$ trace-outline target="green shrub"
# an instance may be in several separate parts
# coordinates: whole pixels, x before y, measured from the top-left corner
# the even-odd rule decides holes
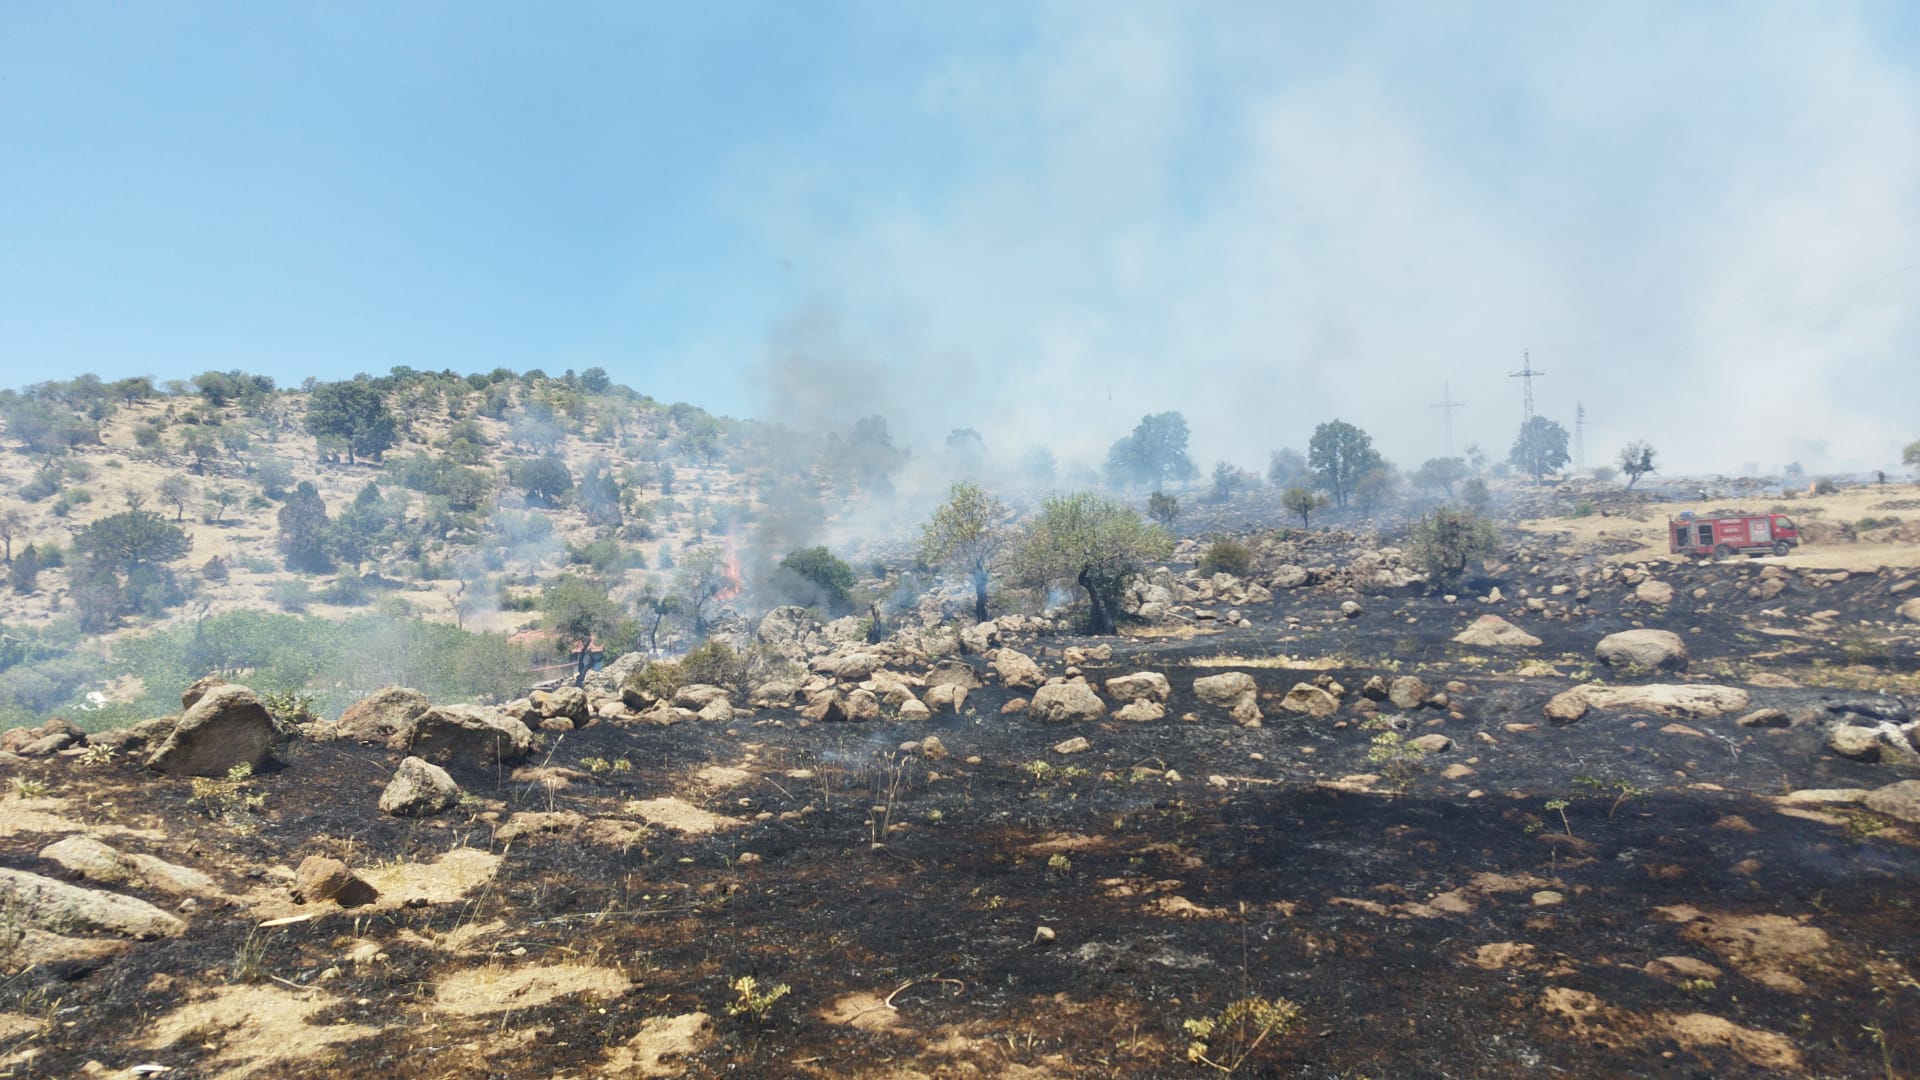
[[[1838,494],[1839,489],[1838,485],[1832,478],[1822,478],[1814,484],[1813,494],[1823,496]]]
[[[1459,583],[1470,561],[1493,554],[1498,545],[1498,537],[1490,521],[1469,510],[1457,510],[1443,506],[1414,525],[1409,556],[1411,561],[1427,573],[1434,589],[1450,589]]]
[[[341,606],[365,606],[373,601],[372,591],[362,578],[352,575],[343,575],[317,592],[315,597],[325,603]]]
[[[298,578],[279,581],[272,586],[269,595],[274,604],[286,612],[299,613],[304,612],[313,601],[313,595],[307,583]]]
[[[1255,556],[1251,548],[1232,538],[1222,538],[1213,542],[1202,555],[1197,565],[1201,573],[1208,576],[1218,573],[1227,573],[1237,577],[1246,577],[1252,572]]]

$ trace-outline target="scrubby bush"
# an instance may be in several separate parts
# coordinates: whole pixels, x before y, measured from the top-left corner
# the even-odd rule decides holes
[[[1255,554],[1248,546],[1232,538],[1228,537],[1215,540],[1202,555],[1198,563],[1201,574],[1210,576],[1217,573],[1226,573],[1238,577],[1248,576],[1253,569]]]
[[[269,595],[273,603],[285,611],[295,613],[305,612],[313,600],[311,589],[305,581],[297,578],[278,581],[271,587]]]
[[[851,608],[851,591],[855,578],[851,567],[822,546],[793,551],[781,560],[775,578],[774,587],[794,602],[823,608],[830,616],[845,615]]]
[[[1498,547],[1498,538],[1491,522],[1470,510],[1463,511],[1442,506],[1413,526],[1409,556],[1412,562],[1427,573],[1434,589],[1446,589],[1458,585],[1471,561],[1491,555]]]

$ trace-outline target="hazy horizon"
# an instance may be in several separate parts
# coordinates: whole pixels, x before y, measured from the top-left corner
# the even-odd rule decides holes
[[[80,374],[172,378],[237,367],[291,384],[391,369],[604,369],[651,396],[821,430],[884,414],[897,440],[929,455],[954,427],[975,427],[1002,459],[1041,443],[1067,461],[1094,462],[1145,413],[1179,409],[1192,422],[1194,460],[1262,469],[1270,449],[1304,446],[1315,424],[1338,416],[1360,425],[1402,467],[1442,454],[1442,393],[1459,402],[1453,437],[1503,459],[1520,421],[1522,353],[1537,366],[1536,409],[1570,429],[1586,405],[1586,465],[1607,464],[1627,439],[1647,438],[1672,472],[1732,472],[1799,459],[1812,472],[1892,469],[1915,436],[1920,369],[1920,11],[1896,4],[1568,8],[993,5],[964,11],[850,3],[692,10],[605,5],[536,12],[446,5],[115,10],[16,4],[0,17],[0,135],[15,152],[0,180],[0,225],[15,243],[0,278],[0,350],[11,386]]]

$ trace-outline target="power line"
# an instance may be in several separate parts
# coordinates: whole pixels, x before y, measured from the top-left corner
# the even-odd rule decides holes
[[[1584,445],[1584,431],[1587,423],[1584,404],[1576,402],[1575,436],[1575,466],[1577,470],[1585,470]]]
[[[1429,407],[1444,409],[1445,457],[1452,457],[1452,426],[1451,417],[1453,409],[1462,407],[1465,403],[1453,401],[1450,396],[1450,383],[1443,383],[1443,401]]]
[[[1523,351],[1523,370],[1510,373],[1510,377],[1522,378],[1524,388],[1524,412],[1523,423],[1530,422],[1534,415],[1534,403],[1532,379],[1537,376],[1544,376],[1547,372],[1531,368],[1530,353]]]

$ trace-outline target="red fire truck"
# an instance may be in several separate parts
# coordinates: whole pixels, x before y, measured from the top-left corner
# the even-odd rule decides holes
[[[1671,553],[1725,558],[1735,553],[1750,555],[1784,555],[1799,542],[1796,526],[1785,514],[1771,514],[1701,517],[1690,511],[1669,519]]]

